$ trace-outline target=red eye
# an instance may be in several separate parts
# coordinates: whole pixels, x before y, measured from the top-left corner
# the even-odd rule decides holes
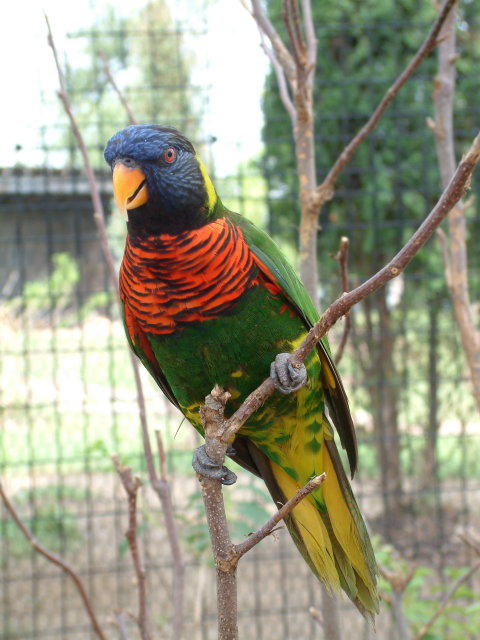
[[[170,147],[165,150],[164,154],[164,158],[167,163],[173,163],[176,158],[176,151],[174,148]]]

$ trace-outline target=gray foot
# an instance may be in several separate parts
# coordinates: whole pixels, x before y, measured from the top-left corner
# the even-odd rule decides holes
[[[205,450],[205,444],[194,450],[192,464],[193,468],[198,474],[211,479],[221,480],[219,481],[225,485],[230,485],[236,482],[237,478],[236,474],[231,471],[226,467],[215,463],[207,454]]]
[[[308,378],[306,369],[303,363],[297,368],[291,363],[291,355],[287,353],[281,353],[276,356],[275,360],[271,365],[270,375],[274,382],[276,388],[283,394],[289,394],[301,388],[306,383]]]

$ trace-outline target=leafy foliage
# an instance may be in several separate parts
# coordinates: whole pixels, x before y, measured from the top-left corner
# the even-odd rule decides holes
[[[428,567],[417,567],[414,575],[403,593],[403,609],[413,634],[418,633],[423,626],[437,610],[444,595],[454,582],[468,571],[468,567],[445,568],[444,573],[446,585],[438,585],[435,571]],[[465,582],[455,592],[441,616],[434,623],[425,636],[425,640],[443,640],[447,638],[464,639],[477,637],[478,631],[478,613],[480,609],[477,593]],[[376,548],[376,556],[379,564],[391,571],[401,575],[406,575],[408,571],[406,563],[395,555],[394,550],[388,544]],[[385,578],[380,578],[379,588],[388,598],[392,597],[393,592],[391,584]]]

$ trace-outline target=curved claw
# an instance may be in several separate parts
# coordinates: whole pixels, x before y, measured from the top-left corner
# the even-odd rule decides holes
[[[236,474],[231,471],[226,467],[215,462],[208,456],[205,450],[205,444],[195,449],[193,456],[192,465],[194,469],[199,475],[212,479],[220,480],[221,483],[225,485],[230,485],[236,482],[237,478]]]
[[[302,363],[298,367],[293,365],[291,361],[291,355],[287,353],[281,353],[276,356],[275,361],[271,363],[270,375],[277,389],[284,394],[289,394],[301,388],[307,381],[308,377],[305,365]]]

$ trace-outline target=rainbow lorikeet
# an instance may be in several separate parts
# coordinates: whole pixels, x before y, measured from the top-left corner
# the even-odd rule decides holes
[[[364,615],[378,611],[376,580],[377,569],[369,537],[336,448],[331,423],[335,425],[348,457],[352,476],[357,466],[357,450],[353,424],[342,384],[331,358],[326,338],[306,359],[307,384],[280,354],[293,351],[319,316],[309,295],[275,243],[249,221],[225,208],[191,143],[174,128],[151,125],[132,125],[118,132],[108,141],[104,157],[113,170],[114,195],[119,209],[128,215],[126,247],[120,273],[120,289],[126,332],[130,345],[170,401],[184,413],[198,431],[202,431],[198,410],[215,384],[228,389],[232,398],[226,408],[231,414],[268,374],[273,361],[272,373],[282,394],[275,392],[242,428],[233,443],[232,459],[264,480],[276,504],[291,498],[312,476],[326,472],[326,481],[291,512],[286,524],[300,552],[316,576],[331,590],[342,588]],[[235,478],[224,466],[216,471],[227,485]],[[207,472],[209,465],[203,454],[195,462]]]

